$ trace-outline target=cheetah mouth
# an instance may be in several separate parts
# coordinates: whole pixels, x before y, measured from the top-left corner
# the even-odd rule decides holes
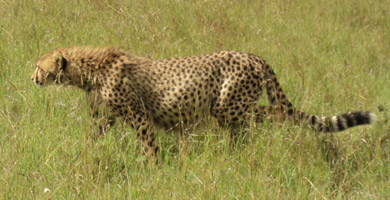
[[[42,88],[47,86],[47,84],[45,83],[40,82],[36,81],[33,81],[34,85],[40,87],[41,88],[42,86]]]
[[[33,81],[34,85],[41,87],[45,87],[54,83],[54,80],[48,79],[47,79],[43,81],[39,81],[38,79],[34,79]]]
[[[36,79],[31,78],[33,79],[32,80],[33,84],[37,86],[42,87],[44,86],[44,83],[41,82]]]

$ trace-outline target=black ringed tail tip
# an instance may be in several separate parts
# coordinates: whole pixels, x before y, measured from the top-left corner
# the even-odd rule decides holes
[[[318,117],[313,115],[310,119],[309,117],[309,122],[317,131],[324,132],[339,132],[347,129],[350,128],[361,125],[371,124],[377,121],[377,117],[374,113],[370,112],[362,111],[356,111],[354,112],[350,112],[339,115],[328,117]]]

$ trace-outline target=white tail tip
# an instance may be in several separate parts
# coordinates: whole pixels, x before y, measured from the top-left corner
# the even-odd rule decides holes
[[[373,113],[370,112],[368,115],[369,115],[369,123],[371,124],[377,121],[377,116]]]

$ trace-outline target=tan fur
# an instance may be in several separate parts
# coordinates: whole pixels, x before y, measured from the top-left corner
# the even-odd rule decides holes
[[[157,151],[153,129],[153,124],[159,125],[169,129],[180,124],[192,124],[200,115],[209,114],[217,118],[220,124],[230,127],[237,127],[243,124],[249,116],[253,116],[259,121],[268,116],[280,119],[289,119],[295,122],[308,124],[313,129],[324,132],[335,131],[341,131],[354,126],[372,123],[376,117],[373,113],[361,111],[347,113],[337,116],[323,117],[307,114],[296,109],[284,94],[273,70],[262,58],[251,54],[231,51],[223,51],[205,55],[154,61],[147,58],[138,57],[116,48],[102,48],[76,47],[65,49],[57,49],[41,57],[37,62],[37,67],[32,76],[33,81],[38,85],[58,84],[73,85],[86,91],[92,112],[92,116],[99,117],[97,112],[102,104],[110,110],[110,117],[105,119],[101,129],[104,134],[108,126],[112,125],[115,117],[120,117],[130,124],[137,132],[138,138],[142,141],[145,153],[149,155],[155,155]],[[256,105],[264,89],[266,91],[270,105],[266,106]]]

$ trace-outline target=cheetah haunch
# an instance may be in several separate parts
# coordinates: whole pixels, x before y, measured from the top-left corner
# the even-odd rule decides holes
[[[116,48],[100,48],[76,47],[75,48],[57,49],[46,54],[38,60],[32,78],[35,84],[43,86],[53,84],[73,85],[85,90],[89,101],[93,116],[97,116],[98,109],[102,104],[109,108],[110,116],[105,122],[102,129],[104,133],[106,127],[113,123],[116,117],[122,118],[134,128],[143,145],[143,149],[146,154],[154,156],[157,152],[154,133],[152,128],[153,124],[159,125],[167,128],[174,127],[181,123],[191,123],[200,113],[209,113],[217,119],[219,123],[231,127],[240,126],[247,118],[252,117],[258,121],[262,121],[266,117],[271,117],[275,116],[279,119],[288,119],[298,123],[303,123],[320,132],[335,132],[359,125],[369,124],[377,120],[374,113],[363,111],[349,112],[341,115],[326,117],[321,117],[305,113],[296,109],[286,97],[271,67],[261,58],[252,54],[229,51],[223,51],[206,55],[153,61],[149,59],[135,56]],[[266,91],[270,105],[266,106],[258,105],[257,102],[262,94],[263,88]]]

